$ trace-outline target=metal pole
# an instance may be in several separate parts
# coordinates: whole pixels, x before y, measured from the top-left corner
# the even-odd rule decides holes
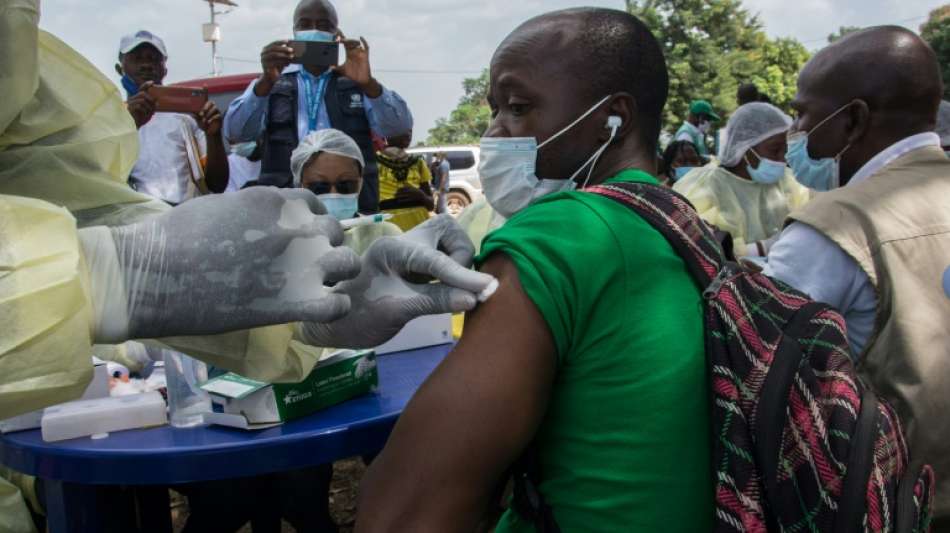
[[[211,56],[212,64],[212,76],[218,76],[219,72],[218,71],[217,59],[216,50],[216,41],[212,40],[212,58]],[[212,26],[215,22],[215,11],[214,4],[213,0],[209,0],[211,22]]]

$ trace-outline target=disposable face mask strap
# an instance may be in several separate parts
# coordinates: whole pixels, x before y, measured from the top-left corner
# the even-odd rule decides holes
[[[608,95],[594,105],[574,121],[550,137],[540,144],[536,148],[540,149],[572,128],[595,111],[612,96]]]
[[[820,127],[833,118],[845,109],[851,106],[855,102],[853,99],[852,101],[842,106],[828,116],[807,132],[807,135],[810,135]]]
[[[835,161],[840,161],[841,158],[846,151],[851,147],[851,143],[850,143],[844,147],[835,157]]]

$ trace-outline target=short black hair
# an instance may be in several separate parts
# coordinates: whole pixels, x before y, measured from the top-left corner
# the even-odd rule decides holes
[[[691,141],[682,140],[680,141],[675,141],[670,143],[662,154],[662,167],[659,173],[667,175],[672,177],[670,173],[672,169],[672,163],[680,153],[688,146],[695,148]]]
[[[668,96],[669,80],[665,59],[661,46],[645,24],[636,17],[624,11],[602,8],[576,8],[562,11],[566,14],[581,15],[583,31],[579,39],[584,50],[588,52],[585,60],[587,67],[586,72],[578,72],[589,85],[590,97],[596,99],[620,92],[630,93],[635,99],[641,123],[642,141],[650,152],[655,152],[662,123],[662,113]]]
[[[739,106],[749,103],[759,101],[760,97],[761,97],[757,86],[751,83],[746,83],[739,86],[737,93],[737,99]]]

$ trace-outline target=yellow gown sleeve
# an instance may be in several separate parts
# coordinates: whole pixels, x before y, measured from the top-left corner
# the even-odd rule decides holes
[[[7,533],[37,533],[23,496],[19,488],[4,477],[8,475],[22,475],[7,470],[0,465],[0,531]]]
[[[747,245],[742,211],[743,207],[738,205],[733,206],[723,205],[723,201],[728,201],[731,197],[723,197],[715,187],[714,181],[716,173],[726,171],[716,166],[712,165],[693,170],[674,184],[673,190],[685,196],[696,209],[701,218],[718,229],[729,233],[732,237],[734,250],[737,255],[743,255]]]
[[[0,420],[79,397],[92,377],[91,355],[93,314],[88,289],[88,277],[80,250],[75,221],[66,210],[35,199],[0,195],[0,321],[5,331],[0,338]]]

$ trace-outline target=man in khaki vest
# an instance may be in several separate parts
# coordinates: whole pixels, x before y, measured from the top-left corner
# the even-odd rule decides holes
[[[860,375],[899,410],[911,450],[912,461],[932,463],[938,477],[936,532],[950,529],[950,164],[934,131],[942,84],[935,54],[919,37],[904,28],[874,27],[851,35],[817,53],[802,70],[793,106],[799,115],[790,132],[787,160],[800,181],[814,189],[827,190],[791,216],[789,225],[771,251],[766,272],[841,310],[847,321],[849,339]]]

